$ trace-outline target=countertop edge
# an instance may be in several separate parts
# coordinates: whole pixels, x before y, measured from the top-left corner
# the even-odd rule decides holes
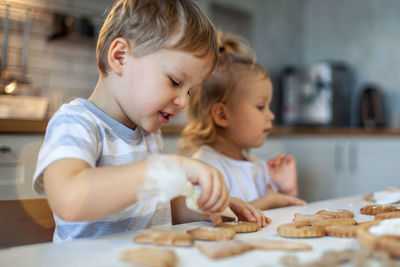
[[[378,129],[368,130],[361,128],[328,127],[290,127],[276,126],[271,131],[268,137],[295,136],[316,136],[314,135],[323,136],[337,136],[344,135],[349,136],[353,135],[362,136],[400,136],[400,129],[388,129],[384,128]],[[49,119],[41,120],[15,119],[0,119],[0,134],[44,134],[48,123]],[[171,124],[169,125],[164,125],[161,129],[164,136],[179,136],[184,126],[185,125]]]
[[[18,119],[0,119],[0,134],[44,134],[46,130],[46,129],[49,119],[41,120]]]

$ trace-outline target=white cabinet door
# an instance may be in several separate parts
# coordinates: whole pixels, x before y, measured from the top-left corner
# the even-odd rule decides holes
[[[285,142],[285,151],[295,156],[297,164],[298,177],[299,197],[307,201],[313,201],[333,198],[337,196],[339,188],[337,181],[337,171],[338,167],[337,158],[341,156],[336,145],[341,141],[335,138],[317,137],[311,136],[309,137],[299,137],[287,138]]]
[[[400,188],[400,138],[392,137],[365,137],[363,138],[352,138],[349,147],[349,169],[348,182],[350,191],[345,193],[352,194],[365,193],[382,190],[388,186],[395,186]]]
[[[392,137],[365,137],[359,136],[355,137],[344,136],[340,137],[319,137],[290,138],[285,142],[286,150],[296,157],[298,172],[299,195],[307,201],[311,201],[357,194],[363,194],[382,190],[388,186],[395,186],[400,188],[400,138]]]
[[[32,180],[35,168],[36,168],[37,155],[43,140],[43,135],[0,135],[0,199],[30,198],[39,197],[32,191]]]
[[[268,137],[262,147],[254,149],[251,150],[251,153],[266,161],[277,156],[282,153],[286,153],[285,148],[284,139],[282,138],[272,137]]]
[[[299,197],[307,201],[313,201],[332,198],[336,196],[339,192],[340,188],[337,177],[345,174],[345,167],[341,160],[345,155],[345,146],[342,140],[337,138],[308,136],[304,137],[272,137],[267,139],[264,145],[260,148],[252,150],[252,153],[267,161],[269,159],[282,153],[291,154],[296,158],[298,175]]]

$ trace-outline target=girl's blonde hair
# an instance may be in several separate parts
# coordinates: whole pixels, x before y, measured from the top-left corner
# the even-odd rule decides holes
[[[182,132],[179,144],[179,153],[191,156],[201,145],[213,143],[221,130],[219,126],[215,124],[211,114],[211,109],[214,104],[219,103],[226,104],[239,83],[243,79],[245,75],[249,75],[254,70],[268,78],[270,77],[263,67],[256,63],[255,53],[250,47],[245,40],[235,35],[219,32],[218,35],[220,53],[218,63],[214,71],[204,82],[201,89],[195,90],[190,96],[188,105],[186,109],[186,114],[189,122]]]
[[[108,58],[108,51],[112,42],[117,38],[122,37],[129,41],[132,47],[134,56],[143,56],[151,53],[163,48],[177,50],[187,52],[192,52],[199,57],[211,56],[212,69],[215,67],[218,57],[217,33],[213,25],[196,4],[189,0],[117,0],[108,15],[100,31],[97,43],[96,53],[98,69],[101,74],[106,75],[109,70]]]

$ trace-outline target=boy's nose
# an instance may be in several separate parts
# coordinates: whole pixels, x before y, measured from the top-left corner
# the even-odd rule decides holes
[[[185,93],[181,94],[174,99],[174,104],[178,106],[180,108],[184,108],[186,106],[188,99],[188,95],[185,91]]]

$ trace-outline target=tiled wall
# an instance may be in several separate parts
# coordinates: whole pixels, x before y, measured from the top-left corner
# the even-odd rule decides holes
[[[22,65],[22,58],[24,23],[27,9],[29,10],[30,26],[29,46],[26,76],[30,82],[27,86],[21,87],[22,91],[27,94],[47,96],[51,104],[51,111],[63,102],[75,97],[88,97],[95,85],[98,77],[95,54],[95,40],[88,41],[82,38],[68,39],[48,40],[48,36],[54,32],[54,21],[53,16],[54,12],[81,17],[89,17],[93,23],[99,24],[104,17],[105,12],[114,1],[105,0],[13,0],[7,2],[9,6],[8,70],[11,75],[19,77],[24,76]],[[6,5],[2,0],[0,6],[0,44],[3,48],[4,20]]]

